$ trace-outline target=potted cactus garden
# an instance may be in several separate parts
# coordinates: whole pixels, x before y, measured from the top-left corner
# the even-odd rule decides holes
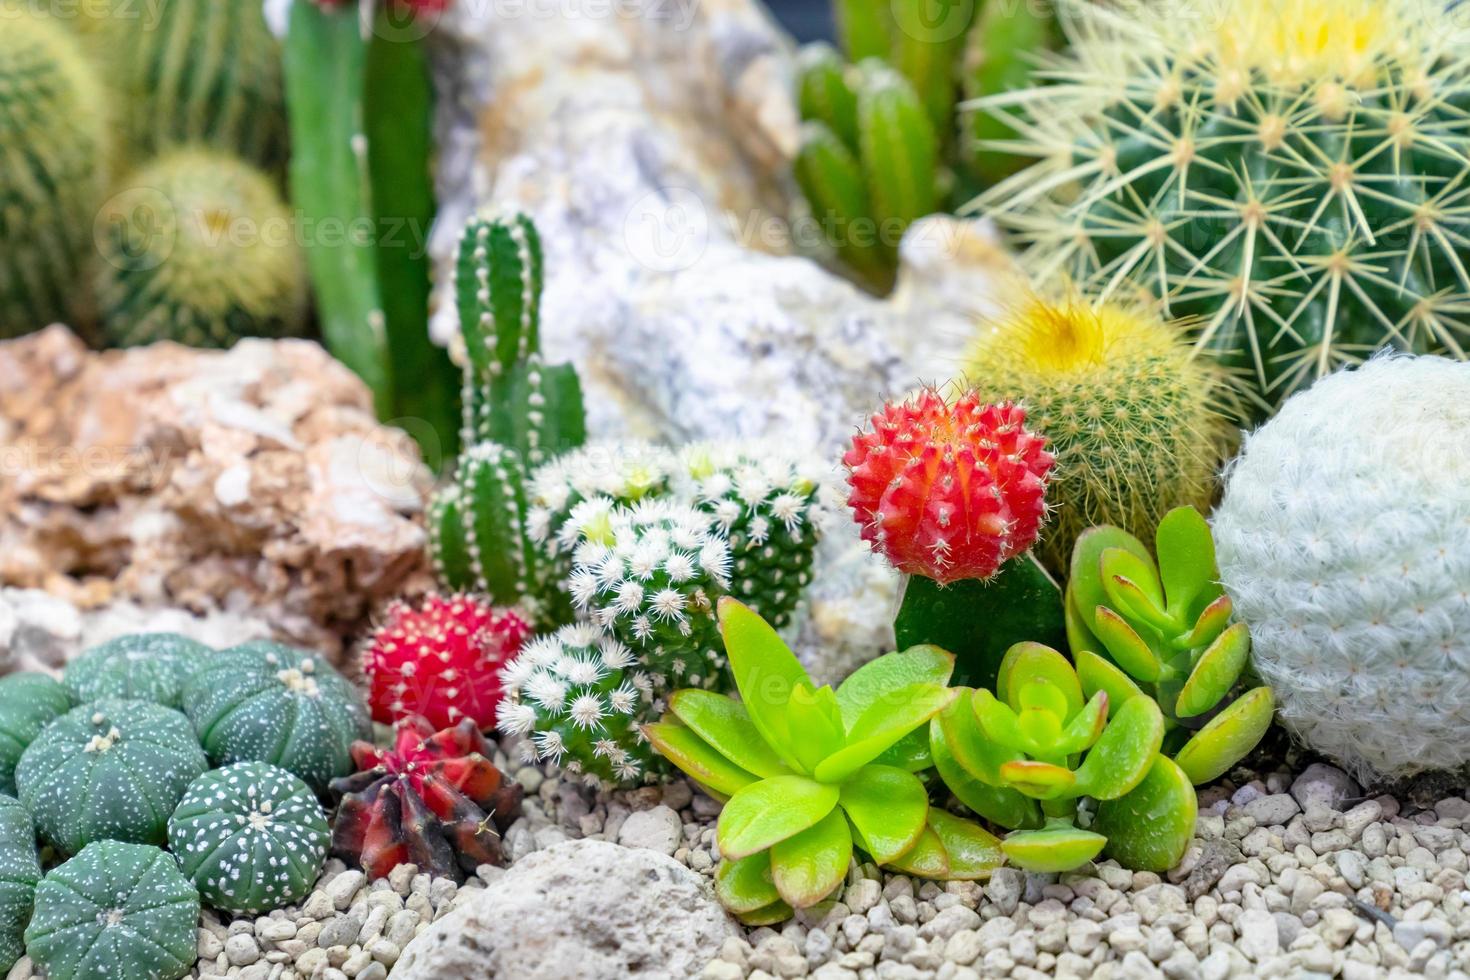
[[[1470,86],[1470,7],[1442,0],[1070,0],[949,4],[831,0],[829,38],[798,46],[781,28],[782,2],[489,5],[460,0],[184,0],[0,3],[0,868],[0,968],[10,980],[619,980],[1345,977],[1470,978]]]

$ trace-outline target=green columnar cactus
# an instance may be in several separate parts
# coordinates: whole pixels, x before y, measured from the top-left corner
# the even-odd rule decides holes
[[[1463,10],[1434,0],[1209,0],[1169,0],[1119,9],[1107,4],[1069,3],[1072,52],[1045,72],[1048,84],[989,100],[989,110],[1022,116],[1014,149],[1038,162],[980,197],[974,205],[1030,246],[1023,263],[1042,281],[1064,274],[1101,297],[1136,295],[1161,304],[1171,316],[1198,318],[1197,344],[1238,373],[1259,418],[1315,379],[1384,347],[1464,357],[1470,333],[1464,313],[1470,290],[1460,190],[1469,175],[1470,129],[1461,94],[1470,59],[1463,46]]]
[[[49,980],[177,980],[190,972],[197,960],[197,933],[200,911],[199,893],[180,872],[173,857],[156,847],[106,840],[90,844],[79,854],[48,873],[35,890],[35,911],[25,932],[26,952]]]
[[[267,27],[260,4],[250,0],[168,0],[141,8],[129,0],[107,0],[82,4],[76,26],[117,94],[126,155],[136,163],[169,148],[185,145],[206,146],[242,156],[257,165],[274,171],[286,163],[287,140],[280,46]]]
[[[536,228],[524,214],[501,220],[473,219],[461,239],[455,278],[465,352],[462,440],[468,449],[453,483],[435,499],[430,508],[431,548],[440,577],[452,588],[486,592],[499,604],[525,604],[543,626],[567,619],[565,603],[557,600],[551,571],[541,566],[528,534],[527,471],[583,443],[586,435],[580,384],[571,365],[546,366],[540,358],[539,321],[543,258]],[[502,561],[494,555],[520,556]]]
[[[107,337],[122,347],[169,340],[200,347],[228,347],[244,336],[279,337],[296,335],[303,329],[307,308],[305,271],[291,216],[268,177],[241,160],[217,151],[189,148],[169,152],[131,175],[104,212],[97,280],[98,297]]]
[[[210,906],[234,913],[260,913],[300,901],[312,890],[326,855],[330,834],[325,814],[309,786],[288,771],[260,762],[242,762],[205,773],[190,784],[168,822],[168,842],[182,869]]]
[[[0,37],[0,200],[0,339],[18,336],[57,321],[84,322],[90,318],[89,291],[77,285],[85,279],[93,226],[108,178],[107,95],[74,40],[60,25],[35,14],[8,11]]]
[[[212,763],[222,765],[243,761],[267,762],[294,773],[323,795],[331,779],[351,773],[350,744],[371,734],[370,714],[359,690],[326,662],[309,652],[262,640],[220,652],[195,671],[183,689],[182,705]]]
[[[75,854],[90,842],[105,839],[161,844],[167,840],[167,818],[191,781],[207,768],[208,762],[187,719],[180,713],[149,702],[119,699],[105,699],[77,707],[48,725],[22,755],[15,773],[20,798],[34,816],[40,835],[64,854]]]
[[[42,876],[32,818],[24,806],[12,797],[0,795],[0,970],[9,970],[24,952],[23,933],[32,913],[35,889]]]
[[[724,906],[749,924],[772,924],[828,898],[842,885],[855,850],[861,849],[877,864],[922,877],[951,880],[985,878],[1002,860],[997,840],[977,825],[930,807],[927,790],[902,749],[910,733],[921,728],[957,696],[947,685],[954,658],[930,646],[881,657],[858,670],[836,689],[816,686],[772,628],[748,608],[728,596],[720,602],[720,621],[741,701],[703,690],[681,690],[672,695],[667,719],[644,728],[656,749],[724,804],[717,829],[721,858],[715,891]]]
[[[502,673],[507,695],[497,710],[498,725],[503,734],[526,738],[521,744],[528,761],[552,763],[598,787],[635,786],[653,781],[668,770],[666,764],[650,747],[639,726],[656,718],[663,702],[654,700],[651,679],[639,666],[630,648],[592,623],[575,623],[530,643]]]
[[[9,674],[0,679],[0,792],[14,796],[17,792],[14,779],[15,768],[24,751],[49,723],[72,708],[75,704],[64,686],[49,676],[38,672],[28,671]]]
[[[1164,776],[1175,772],[1169,760],[1158,755],[1164,736],[1164,718],[1158,707],[1147,697],[1131,697],[1109,717],[1109,694],[1099,691],[1087,701],[1075,670],[1061,654],[1040,644],[1024,643],[1012,647],[1002,663],[995,695],[984,689],[963,692],[931,724],[931,753],[942,762],[939,772],[957,777],[950,785],[962,801],[974,795],[974,783],[991,790],[975,801],[990,817],[1021,826],[1006,837],[1001,846],[1010,862],[1034,872],[1069,871],[1093,859],[1113,838],[1077,825],[1078,801],[1085,797],[1100,801],[1119,800],[1138,788],[1161,765]],[[1190,782],[1179,772],[1174,780],[1160,778],[1159,809],[1150,822],[1110,827],[1121,847],[1147,860],[1137,866],[1164,871],[1181,858],[1194,825],[1197,804]],[[1039,803],[1041,825],[1036,827],[1037,817],[1018,796]]]
[[[122,698],[148,701],[172,708],[180,707],[184,683],[205,658],[215,653],[211,647],[180,635],[170,633],[129,634],[92,648],[68,663],[63,673],[63,683],[74,703],[85,703],[106,698]]]

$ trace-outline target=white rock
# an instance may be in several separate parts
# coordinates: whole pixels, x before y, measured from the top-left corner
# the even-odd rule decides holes
[[[1304,809],[1311,804],[1317,804],[1341,810],[1343,802],[1361,795],[1361,787],[1343,770],[1321,763],[1312,763],[1292,784],[1290,793]]]
[[[713,897],[709,882],[671,859],[650,850],[626,848],[600,841],[583,840],[564,843],[524,858],[486,889],[479,890],[407,945],[394,971],[395,980],[437,980],[444,977],[480,978],[514,977],[518,980],[601,980],[608,977],[651,979],[696,976],[735,928]]]
[[[666,855],[672,855],[683,840],[683,829],[678,813],[667,806],[661,805],[649,810],[631,813],[619,831],[618,842],[626,847],[650,849]]]
[[[1280,952],[1280,941],[1277,921],[1272,914],[1264,910],[1248,909],[1240,914],[1235,923],[1235,928],[1238,935],[1237,947],[1245,956],[1258,963]]]

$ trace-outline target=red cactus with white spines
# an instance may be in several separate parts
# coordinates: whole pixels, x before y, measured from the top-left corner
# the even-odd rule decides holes
[[[530,624],[515,611],[492,606],[488,601],[463,593],[449,596],[430,595],[417,606],[397,601],[389,608],[385,623],[373,633],[363,653],[363,668],[370,685],[370,702],[374,719],[388,725],[413,716],[423,717],[436,729],[449,728],[467,717],[482,729],[495,726],[496,709],[503,696],[499,672],[518,653],[531,632]]]
[[[1008,560],[1027,551],[1035,541],[1046,516],[1045,489],[1054,458],[1045,450],[1046,439],[1025,429],[1026,411],[1013,404],[985,405],[972,393],[965,393],[951,405],[932,387],[908,400],[887,405],[872,417],[871,428],[858,433],[843,460],[849,471],[850,503],[863,537],[899,571],[929,578],[943,585],[961,579],[989,579]]]

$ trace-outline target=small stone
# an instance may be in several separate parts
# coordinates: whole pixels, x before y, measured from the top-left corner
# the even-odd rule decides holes
[[[1361,787],[1341,769],[1321,763],[1313,763],[1291,783],[1290,795],[1305,809],[1313,803],[1339,810],[1345,801],[1359,797],[1362,792]]]
[[[363,916],[357,912],[328,921],[323,927],[318,939],[318,947],[329,949],[339,946],[347,946],[356,941],[363,925]]]
[[[1273,826],[1285,826],[1291,818],[1301,810],[1295,798],[1288,794],[1275,794],[1256,798],[1244,806],[1245,814],[1255,820],[1258,826],[1266,827]]]
[[[261,956],[259,947],[254,937],[244,933],[231,936],[224,943],[224,953],[230,963],[236,966],[247,966],[256,962]]]
[[[1281,951],[1278,925],[1272,914],[1266,911],[1250,909],[1242,912],[1234,924],[1238,936],[1237,947],[1244,955],[1258,964]]]
[[[1414,951],[1423,941],[1432,940],[1437,948],[1447,946],[1453,936],[1453,931],[1447,923],[1439,919],[1426,919],[1417,921],[1401,920],[1393,929],[1393,939],[1407,951]]]
[[[327,883],[324,889],[336,910],[342,911],[348,908],[356,894],[366,882],[366,876],[362,871],[353,869],[344,872]]]
[[[877,904],[881,897],[882,884],[875,879],[865,878],[849,886],[843,894],[843,901],[855,914],[865,914]]]
[[[618,842],[624,846],[652,850],[665,855],[672,855],[683,840],[682,823],[676,811],[665,805],[660,805],[651,809],[630,814],[619,831]]]
[[[1015,913],[1025,886],[1025,875],[1017,869],[1003,867],[996,870],[987,884],[985,890],[986,896],[993,902],[1003,915],[1009,916]]]

